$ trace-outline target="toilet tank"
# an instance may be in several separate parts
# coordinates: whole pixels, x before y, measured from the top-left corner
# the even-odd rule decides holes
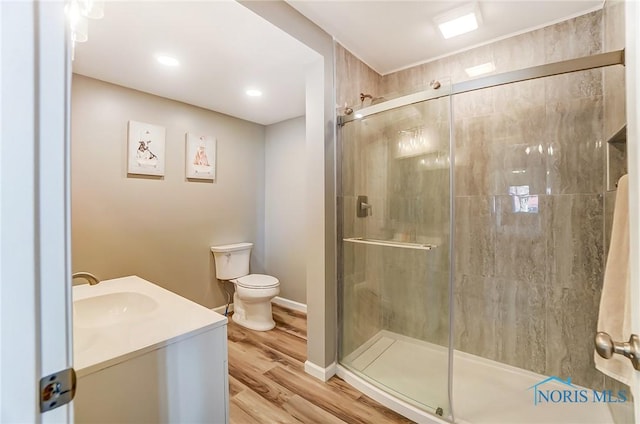
[[[229,280],[248,275],[249,273],[250,252],[253,245],[252,243],[238,243],[229,245],[215,246],[210,247],[214,255],[216,270],[216,277],[221,280]]]

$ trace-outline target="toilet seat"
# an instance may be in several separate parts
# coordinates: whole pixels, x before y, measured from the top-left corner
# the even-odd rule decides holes
[[[273,276],[261,274],[251,274],[236,279],[232,281],[241,287],[249,289],[260,289],[271,288],[279,286],[279,280]]]

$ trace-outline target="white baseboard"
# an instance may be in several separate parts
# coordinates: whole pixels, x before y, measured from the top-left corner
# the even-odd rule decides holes
[[[306,360],[304,366],[305,372],[310,375],[316,378],[325,382],[329,380],[333,376],[336,374],[337,364],[335,361],[326,368],[323,368]]]
[[[307,305],[291,300],[277,296],[270,301],[274,304],[293,310],[302,312],[306,314],[307,312]]]
[[[307,314],[307,305],[287,299],[279,297],[274,297],[271,302],[274,304],[290,309],[302,312]],[[215,308],[211,308],[213,311],[223,315],[226,307],[226,304]],[[232,302],[229,306],[229,312],[232,312],[234,309],[234,305]]]
[[[307,313],[307,305],[294,301],[280,297],[276,297],[271,300],[272,303],[286,308],[305,313]],[[212,309],[213,311],[223,315],[225,311],[226,305],[223,305]],[[234,303],[230,303],[228,312],[233,312],[234,308]]]
[[[226,307],[226,305],[222,305],[222,306],[214,308],[211,308],[211,310],[222,315],[224,315]],[[234,304],[230,302],[228,312],[233,312],[234,308]]]

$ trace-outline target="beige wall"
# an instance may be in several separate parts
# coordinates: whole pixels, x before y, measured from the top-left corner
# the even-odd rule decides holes
[[[103,279],[135,274],[208,307],[220,306],[227,301],[222,288],[216,279],[210,245],[247,241],[255,242],[251,265],[252,272],[264,272],[264,130],[263,126],[167,99],[143,93],[74,74],[72,89],[72,271],[91,271]],[[166,173],[163,179],[128,177],[126,159],[127,124],[130,119],[166,127]],[[185,135],[187,131],[217,136],[217,178],[215,182],[187,182],[184,176]]]
[[[280,279],[280,296],[306,305],[305,211],[306,185],[304,157],[305,153],[305,117],[299,117],[265,127],[265,272]]]
[[[335,163],[335,108],[336,104],[334,85],[334,45],[332,37],[285,2],[279,1],[239,1],[245,6],[316,51],[323,57],[309,66],[307,72],[306,99],[306,168],[307,181],[306,216],[308,224],[305,231],[307,274],[307,350],[308,354],[307,365],[314,365],[326,371],[327,375],[320,376],[309,367],[305,367],[307,371],[323,379],[333,374],[331,364],[335,362],[337,349],[336,228]]]
[[[337,345],[336,251],[335,139],[334,45],[332,37],[285,2],[277,1],[241,1],[242,4],[307,45],[319,53],[319,61],[309,65],[307,76],[306,125],[306,156],[307,194],[305,212],[307,222],[305,236],[306,241],[307,289],[308,362],[329,370],[336,357]],[[207,296],[218,304],[222,304],[222,292],[217,287],[215,293]],[[264,203],[264,199],[254,197],[253,201],[256,206]],[[246,229],[252,235],[261,233]],[[222,157],[219,140],[218,155]],[[257,216],[264,221],[264,213]],[[259,268],[254,265],[253,272]],[[251,199],[250,194],[245,197]]]

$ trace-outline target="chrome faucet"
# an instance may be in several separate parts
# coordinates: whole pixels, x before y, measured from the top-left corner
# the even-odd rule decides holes
[[[82,278],[88,281],[90,285],[96,285],[101,282],[100,281],[96,276],[90,273],[86,272],[77,272],[72,274],[72,279],[81,278]]]

